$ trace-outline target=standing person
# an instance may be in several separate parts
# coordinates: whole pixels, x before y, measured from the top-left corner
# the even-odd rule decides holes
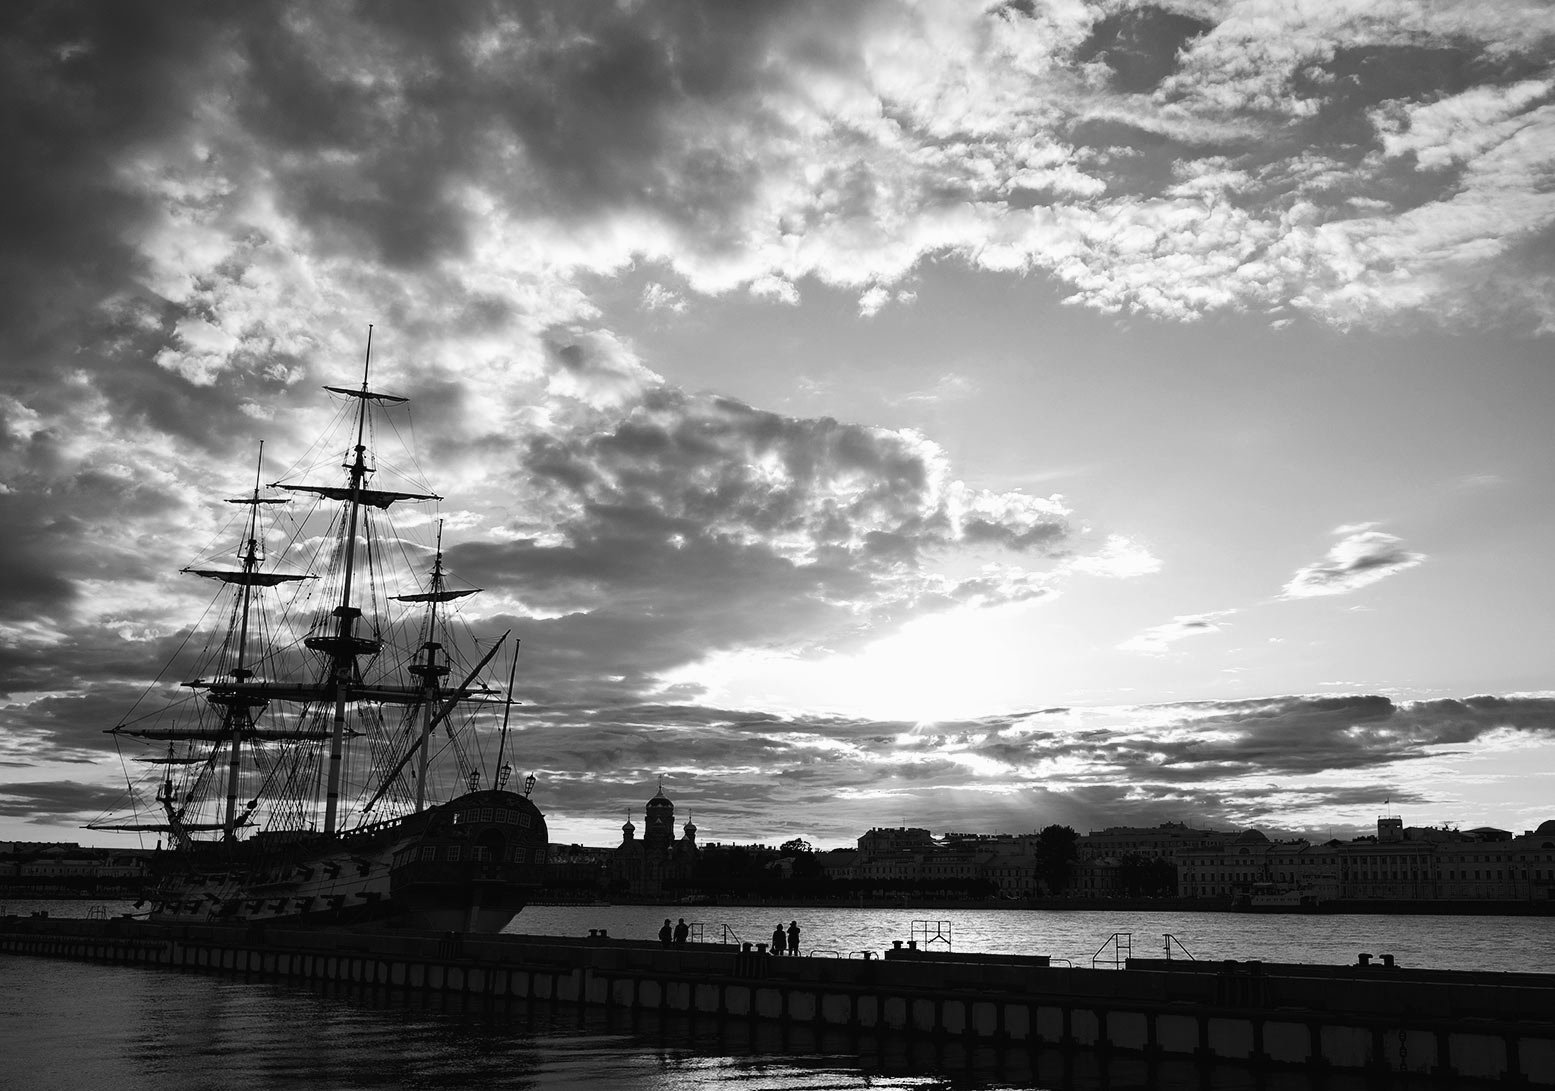
[[[683,918],[680,918],[674,929],[674,943],[677,945],[684,945],[687,941],[689,928]]]
[[[662,945],[666,947],[670,946],[672,938],[672,928],[669,918],[665,918],[663,925],[659,931],[658,935]]]
[[[783,955],[786,945],[786,935],[783,927],[779,921],[773,932],[771,941],[773,955]]]
[[[801,931],[796,921],[791,921],[787,931],[787,947],[789,952],[796,957],[799,953],[799,947]]]

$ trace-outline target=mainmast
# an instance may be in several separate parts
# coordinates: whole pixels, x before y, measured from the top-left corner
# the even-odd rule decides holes
[[[340,605],[334,611],[338,624],[335,643],[332,649],[332,676],[335,709],[331,735],[326,798],[325,834],[333,833],[337,826],[348,692],[356,671],[355,625],[362,612],[352,602],[357,532],[359,524],[362,486],[369,472],[366,466],[364,441],[369,392],[368,377],[370,366],[372,327],[369,323],[363,375],[359,396],[356,442],[353,459],[348,465],[350,496],[348,507],[348,525],[344,545],[344,571]]]
[[[326,787],[325,834],[335,833],[340,825],[339,811],[348,707],[354,701],[369,699],[403,701],[415,692],[391,687],[365,687],[361,684],[357,658],[376,654],[381,647],[379,640],[357,634],[357,623],[363,612],[354,602],[356,553],[363,530],[364,507],[386,509],[397,500],[441,500],[437,495],[370,489],[365,484],[374,471],[366,459],[367,422],[370,403],[389,405],[404,403],[407,398],[372,391],[369,386],[372,332],[370,324],[360,388],[325,387],[331,392],[358,399],[354,443],[349,461],[343,464],[348,473],[346,486],[282,485],[290,490],[308,492],[345,504],[345,525],[341,542],[342,579],[339,602],[332,612],[334,628],[333,634],[310,636],[303,643],[329,658],[321,696],[333,705]]]

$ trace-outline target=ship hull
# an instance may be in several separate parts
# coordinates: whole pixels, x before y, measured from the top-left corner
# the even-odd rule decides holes
[[[151,919],[160,921],[281,923],[290,926],[336,928],[372,924],[418,929],[486,933],[500,932],[543,886],[547,851],[544,817],[527,798],[504,790],[469,793],[443,805],[396,820],[333,836],[256,837],[246,841],[191,846],[157,861],[158,882],[152,895]]]

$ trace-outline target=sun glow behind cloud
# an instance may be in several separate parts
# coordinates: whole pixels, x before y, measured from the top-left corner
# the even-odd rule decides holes
[[[717,656],[671,673],[667,681],[706,687],[701,699],[712,706],[766,706],[795,715],[822,713],[914,722],[981,716],[1025,699],[1032,687],[1032,675],[1042,675],[1043,649],[1031,641],[1031,614],[1043,608],[1038,602],[990,608],[965,607],[915,619],[888,636],[870,642],[856,650],[806,657],[746,651]]]

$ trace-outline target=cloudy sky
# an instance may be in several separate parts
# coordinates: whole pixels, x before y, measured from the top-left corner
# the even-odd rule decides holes
[[[81,840],[122,779],[110,728],[196,615],[199,588],[179,574],[250,479],[256,443],[287,464],[318,429],[322,383],[354,383],[372,322],[376,386],[411,397],[421,462],[444,496],[451,568],[486,591],[477,621],[521,633],[522,756],[556,840],[608,844],[662,782],[706,840],[849,842],[874,824],[1005,831],[1163,822],[1348,834],[1390,810],[1410,823],[1526,829],[1555,814],[1555,601],[1549,573],[1555,534],[1555,10],[1542,0],[1051,2],[159,3],[7,3],[0,12],[0,224],[0,838]]]

